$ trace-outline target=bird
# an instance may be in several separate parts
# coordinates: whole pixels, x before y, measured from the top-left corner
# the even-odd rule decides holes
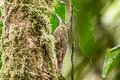
[[[55,42],[56,54],[58,64],[58,68],[61,69],[62,68],[63,60],[65,56],[67,50],[68,38],[68,32],[67,27],[65,23],[57,13],[56,14],[56,15],[59,20],[59,25],[55,30],[53,34],[55,38]]]

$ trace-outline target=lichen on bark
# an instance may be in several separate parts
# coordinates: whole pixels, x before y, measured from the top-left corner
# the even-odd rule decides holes
[[[54,38],[51,34],[51,27],[50,20],[50,16],[54,11],[54,5],[56,4],[55,0],[5,0],[5,9],[4,14],[5,18],[3,20],[4,25],[3,30],[2,38],[1,40],[2,54],[3,52],[2,59],[3,64],[0,74],[0,80],[60,80],[60,76],[61,74],[58,69],[57,64],[55,53]]]

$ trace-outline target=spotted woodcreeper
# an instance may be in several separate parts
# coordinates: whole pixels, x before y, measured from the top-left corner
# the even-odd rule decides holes
[[[68,30],[66,26],[65,22],[62,21],[62,20],[58,14],[55,15],[58,17],[58,18],[60,22],[58,27],[56,29],[53,35],[54,35],[55,39],[56,55],[58,63],[58,68],[61,69],[62,67],[64,57],[66,53],[68,40]]]

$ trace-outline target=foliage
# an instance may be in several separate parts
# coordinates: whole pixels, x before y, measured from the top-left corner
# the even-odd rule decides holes
[[[102,78],[106,78],[107,76],[112,70],[115,66],[116,65],[116,63],[117,65],[120,60],[120,47],[116,47],[112,49],[108,49],[107,52],[107,56],[104,63],[102,76],[104,77]]]
[[[86,13],[85,12],[81,12],[76,16],[78,16],[77,19],[77,23],[76,21],[77,24],[75,28],[76,35],[77,33],[78,35],[79,42],[75,42],[78,43],[79,43],[80,47],[82,51],[86,56],[90,58],[91,56],[92,58],[95,49],[95,45],[94,34],[94,27],[90,19]]]
[[[55,13],[54,12],[51,16],[51,20],[52,28],[52,34],[59,25],[59,21],[56,15],[57,14],[54,14],[56,13],[60,16],[63,21],[65,21],[65,13],[66,9],[65,4],[60,1],[58,1],[57,4],[56,9],[55,7]]]
[[[77,39],[79,39],[75,42],[78,43],[79,43],[79,45],[81,49],[81,50],[86,56],[90,58],[93,57],[93,56],[95,52],[95,45],[94,32],[94,28],[91,18],[90,20],[90,16],[85,12],[85,8],[87,8],[85,6],[81,7],[83,6],[78,5],[78,3],[81,4],[81,1],[80,0],[76,0],[75,2],[74,0],[74,8],[77,8],[77,10],[75,9],[74,11],[76,12],[74,12],[77,18],[76,20],[77,20],[75,24],[76,24],[75,27],[75,34],[77,34]],[[79,10],[81,11],[76,11]]]

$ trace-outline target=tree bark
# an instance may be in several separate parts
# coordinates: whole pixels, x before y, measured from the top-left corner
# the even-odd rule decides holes
[[[54,5],[56,4],[55,0],[5,0],[5,7],[3,23],[4,23],[3,32],[1,41],[2,53],[3,53],[2,58],[2,63],[3,61],[2,68],[0,74],[0,80],[60,80],[61,73],[57,66],[57,64],[55,52],[54,38],[51,34],[50,32],[51,32],[50,16],[54,11]]]

